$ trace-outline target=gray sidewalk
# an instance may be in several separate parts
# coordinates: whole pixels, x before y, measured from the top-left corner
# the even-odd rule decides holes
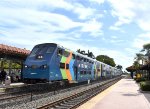
[[[113,88],[112,87],[108,93],[107,91],[104,97],[100,97],[104,95],[105,94],[100,94],[86,103],[82,106],[81,106],[77,109],[85,109],[83,108],[90,109],[150,109],[150,104],[148,100],[149,99],[150,101],[150,93],[141,93],[139,90],[139,86],[131,79],[121,79]]]

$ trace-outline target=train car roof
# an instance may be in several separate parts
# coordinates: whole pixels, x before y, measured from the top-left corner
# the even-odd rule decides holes
[[[92,61],[100,63],[107,66],[115,69],[118,70],[118,69],[109,65],[102,62],[95,60],[97,59],[93,59],[91,58],[86,56],[79,53],[66,48],[56,43],[41,43],[43,44],[38,44],[34,46],[40,45],[49,44],[57,45],[56,46],[64,49],[68,51],[70,51],[75,54],[75,55],[80,56],[84,58],[88,59]]]
[[[72,50],[66,48],[58,44],[57,43],[58,47],[59,47],[72,52],[73,53],[78,56],[80,56],[84,58],[88,59],[92,61],[96,61],[96,60],[86,56]]]

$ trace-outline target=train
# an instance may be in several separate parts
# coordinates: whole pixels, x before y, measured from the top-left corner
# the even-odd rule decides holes
[[[96,80],[106,78],[112,78],[121,75],[121,70],[106,64],[102,62],[96,60],[89,57],[73,51],[63,47],[55,43],[44,43],[34,46],[34,47],[29,55],[25,61],[22,73],[22,77],[24,82],[26,83],[30,83],[35,82],[33,83],[42,82],[54,82],[59,81],[63,83],[63,82],[72,83],[78,83],[87,81],[92,80]]]

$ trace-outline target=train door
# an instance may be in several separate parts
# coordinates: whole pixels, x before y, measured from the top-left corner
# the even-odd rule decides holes
[[[75,80],[79,79],[78,78],[78,69],[76,65],[74,68],[75,76]]]

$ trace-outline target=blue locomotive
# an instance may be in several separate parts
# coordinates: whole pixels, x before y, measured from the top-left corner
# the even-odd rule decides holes
[[[43,44],[39,44],[35,46],[30,54],[27,58],[24,65],[22,75],[25,82],[33,81],[36,82],[42,81],[43,82],[64,81],[71,83],[77,83],[85,81],[92,80],[100,79],[104,77],[106,78],[110,78],[115,76],[120,75],[121,71],[115,68],[101,62],[95,60],[84,55],[74,52],[63,47],[57,44],[53,43],[45,43]]]

